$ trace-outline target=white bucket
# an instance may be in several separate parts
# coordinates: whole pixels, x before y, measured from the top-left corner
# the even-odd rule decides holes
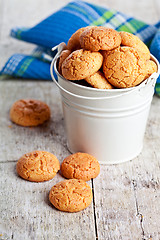
[[[147,120],[152,99],[154,92],[154,87],[159,73],[155,73],[150,77],[138,86],[127,90],[119,89],[115,95],[105,96],[102,93],[102,96],[96,94],[91,96],[89,88],[85,93],[79,92],[79,85],[74,83],[74,89],[69,90],[67,85],[63,84],[64,80],[58,73],[58,82],[54,79],[53,72],[53,65],[56,72],[56,62],[54,58],[51,64],[51,74],[52,78],[60,90],[62,101],[63,110],[66,130],[68,144],[68,148],[72,153],[79,152],[86,152],[96,157],[101,164],[115,164],[134,159],[141,151],[143,146],[143,141]],[[159,70],[158,62],[153,56],[152,59],[156,62]],[[115,91],[113,89],[109,91]],[[68,80],[64,81],[70,82]]]

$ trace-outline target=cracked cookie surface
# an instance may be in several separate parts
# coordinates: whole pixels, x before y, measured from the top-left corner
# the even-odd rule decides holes
[[[71,51],[69,50],[63,50],[61,53],[60,58],[59,56],[58,70],[61,75],[62,72],[62,64],[67,57],[71,54]]]
[[[141,39],[134,35],[130,33],[126,32],[122,32],[124,31],[120,32],[119,33],[121,37],[121,45],[135,48],[143,53],[143,57],[144,55],[147,60],[150,59],[150,52],[148,48],[143,42],[142,40],[141,42]]]
[[[89,181],[92,177],[93,178],[97,177],[100,171],[100,167],[99,163],[97,159],[91,155],[86,153],[81,153],[80,152],[70,155],[64,159],[61,165],[61,171],[63,176],[67,178],[70,178],[81,179],[85,181]]]
[[[86,26],[88,27],[84,27],[79,29],[74,33],[73,34],[68,41],[67,45],[67,49],[71,51],[72,51],[76,50],[81,49],[80,40],[80,36],[84,30],[91,28],[93,26]]]
[[[85,181],[76,179],[70,179],[58,183],[51,188],[49,195],[49,199],[52,204],[58,209],[62,211],[69,212],[77,212],[82,210],[89,206],[92,200],[92,191],[90,187]]]
[[[90,75],[94,74],[96,72],[101,68],[103,60],[103,56],[98,52],[93,52],[81,49],[73,52],[66,58],[62,64],[62,76],[69,80],[80,80],[85,78]]]
[[[118,32],[113,29],[104,27],[98,27],[96,26],[85,30],[84,30],[80,36],[80,40],[81,48],[92,51],[107,50],[111,50],[121,45],[121,38]]]
[[[88,76],[86,79],[85,77],[85,81],[89,83],[92,87],[100,89],[113,89],[113,87],[107,80],[104,76],[105,75],[101,72],[99,71],[93,74],[94,75]]]
[[[20,99],[13,104],[10,110],[10,119],[15,123],[22,126],[37,126],[43,123],[48,120],[49,120],[50,116],[50,109],[47,104],[39,100],[31,99]]]
[[[143,53],[134,48],[128,47],[120,47],[113,50],[104,52],[103,55],[104,56],[103,69],[104,74],[108,81],[114,86],[118,88],[126,88],[135,86],[142,82],[145,78],[146,72],[146,59],[147,58],[143,57]]]
[[[150,60],[147,60],[146,63],[146,74],[145,78],[147,79],[149,77],[155,72],[157,72],[158,68],[157,69],[157,65],[154,61]]]
[[[23,178],[29,181],[37,182],[41,182],[49,180],[53,178],[56,174],[60,168],[60,164],[58,160],[54,154],[44,151],[34,151],[23,155],[18,161],[16,167],[17,173]]]

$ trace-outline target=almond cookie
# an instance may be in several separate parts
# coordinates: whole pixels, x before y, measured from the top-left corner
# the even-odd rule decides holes
[[[61,165],[61,171],[63,176],[67,178],[72,178],[81,179],[85,181],[89,181],[92,177],[93,178],[97,177],[100,171],[100,167],[99,163],[96,158],[91,155],[86,153],[81,153],[80,152],[70,155],[64,159]]]
[[[88,50],[92,51],[107,50],[111,50],[121,45],[121,38],[119,34],[116,30],[109,28],[103,27],[99,27],[95,26],[95,27],[90,28],[83,31],[83,32],[80,36],[80,43],[82,48]]]
[[[51,153],[44,151],[33,151],[22,156],[18,161],[16,167],[17,173],[23,178],[29,181],[37,182],[41,182],[49,180],[53,178],[56,174],[60,168],[60,164],[56,156]]]
[[[130,33],[126,32],[122,32],[124,31],[120,32],[119,33],[121,37],[121,45],[135,48],[142,52],[146,58],[146,59],[150,59],[150,52],[147,46],[136,36]]]
[[[77,30],[71,37],[68,41],[67,45],[67,49],[71,51],[72,51],[76,50],[81,49],[80,40],[81,39],[79,39],[82,32],[86,29],[91,28],[91,26],[86,26],[88,27],[84,27]]]
[[[36,126],[41,124],[48,120],[50,117],[50,109],[47,104],[39,100],[31,99],[22,99],[17,101],[12,105],[12,106],[10,110],[10,119],[15,123],[22,126]]]
[[[147,71],[146,74],[145,79],[149,77],[155,72],[157,72],[158,69],[157,66],[155,62],[151,60],[147,60],[146,63],[146,67]]]
[[[87,81],[92,87],[100,89],[113,89],[113,87],[107,80],[104,76],[105,75],[101,72],[99,71],[93,74],[94,75],[88,76],[86,79],[85,77],[85,81]]]
[[[76,179],[69,179],[71,180],[66,180],[58,183],[52,187],[49,194],[49,198],[50,202],[54,205],[54,207],[62,211],[69,212],[76,212],[80,211],[84,209],[91,204],[92,198],[92,191],[90,187],[85,181]]]
[[[120,47],[110,51],[106,51],[104,55],[103,70],[105,76],[110,83],[114,86],[118,88],[125,88],[132,87],[137,85],[143,81],[146,75],[146,60],[144,56],[143,58],[143,53],[134,48],[128,47]]]
[[[86,77],[91,75],[98,71],[101,68],[103,60],[103,56],[98,52],[92,52],[81,49],[73,52],[66,58],[62,64],[62,76],[69,80],[80,80],[86,78]]]
[[[62,68],[62,64],[65,59],[71,54],[71,51],[69,50],[63,50],[61,53],[60,58],[59,56],[58,70],[60,74],[62,73],[62,69],[60,68]]]

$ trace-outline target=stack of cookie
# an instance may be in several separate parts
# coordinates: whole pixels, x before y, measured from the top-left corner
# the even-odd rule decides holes
[[[130,33],[124,32],[118,32],[110,28],[94,26],[88,26],[78,30],[72,35],[67,44],[66,49],[62,51],[59,59],[58,68],[59,73],[66,79],[73,81],[78,80],[84,80],[92,86],[92,87],[101,89],[124,88],[134,87],[139,84],[147,78],[153,73],[157,71],[157,65],[150,58],[150,52],[147,46],[136,36]]]
[[[97,177],[100,171],[100,167],[99,163],[96,158],[89,154],[85,153],[79,153],[81,152],[70,155],[64,159],[61,165],[61,172],[64,177],[69,179],[70,180],[65,180],[61,182],[60,182],[52,187],[49,195],[49,199],[52,204],[58,209],[62,211],[73,212],[77,212],[84,209],[91,204],[92,200],[92,191],[90,187],[86,182],[93,178]]]

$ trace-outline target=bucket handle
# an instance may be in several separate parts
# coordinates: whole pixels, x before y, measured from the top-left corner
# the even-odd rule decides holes
[[[66,45],[64,42],[61,42],[61,43],[53,47],[51,50],[54,51],[57,49],[57,52],[53,59],[54,61],[55,57],[57,59],[60,55],[63,49],[65,49]]]
[[[66,46],[67,45],[63,42],[59,44],[52,48],[52,51],[56,50],[57,49],[58,49],[57,53],[54,57],[51,63],[50,68],[50,72],[52,79],[55,83],[59,89],[60,89],[67,94],[68,94],[77,98],[92,100],[104,99],[108,98],[107,99],[113,98],[111,99],[119,97],[132,93],[137,90],[137,87],[134,87],[133,90],[131,90],[127,92],[119,94],[119,95],[107,97],[91,97],[81,96],[70,92],[62,87],[55,78],[53,72],[53,68],[57,66],[55,66],[56,62],[57,58],[58,58],[63,50]],[[159,74],[160,71],[158,66],[158,72],[152,74],[151,77],[151,81],[154,80],[155,82],[156,75],[158,78]],[[152,84],[153,88],[155,84],[153,82]],[[153,56],[152,57],[155,59]],[[154,77],[155,75],[155,79]],[[156,62],[157,64],[157,61]]]

